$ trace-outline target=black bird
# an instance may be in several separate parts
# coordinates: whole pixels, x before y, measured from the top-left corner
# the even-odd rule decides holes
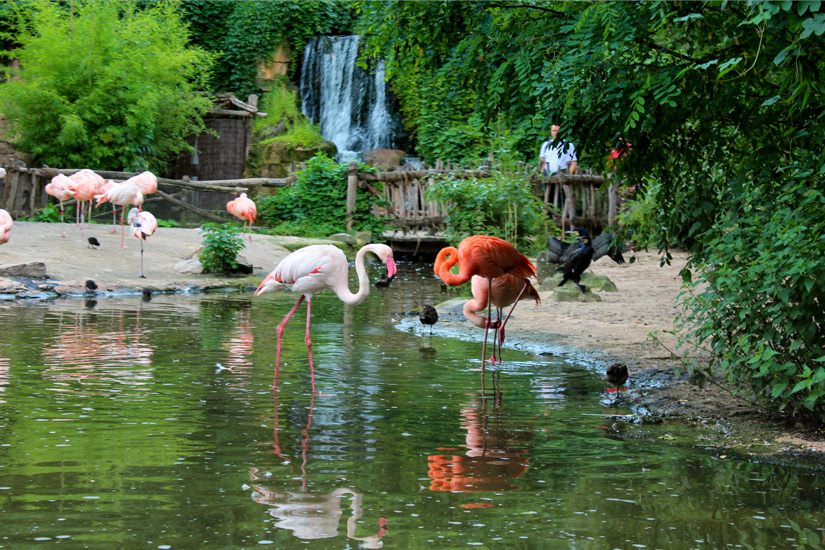
[[[428,304],[424,304],[421,311],[419,315],[419,319],[422,324],[430,326],[430,335],[432,335],[432,327],[438,320],[438,314],[436,309],[432,306]]]
[[[593,259],[594,253],[594,249],[589,238],[585,237],[582,241],[582,246],[578,247],[570,256],[564,267],[563,276],[562,280],[558,286],[562,286],[569,280],[573,281],[584,295],[588,289],[580,284],[581,277],[584,272],[590,265]]]
[[[606,255],[619,264],[625,263],[620,247],[615,243],[616,239],[615,235],[610,231],[606,231],[591,241],[594,249],[593,262]],[[551,235],[548,241],[548,262],[559,264],[566,264],[572,254],[582,246],[582,241],[574,243],[567,243]],[[583,237],[587,237],[587,231],[581,228],[576,231]]]
[[[97,290],[98,286],[95,282],[95,281],[90,279],[85,281],[85,287],[87,292],[94,292]]]
[[[93,237],[89,237],[88,240],[89,246],[88,244],[87,248],[99,249],[100,245],[100,243],[97,238]]]
[[[152,297],[152,290],[149,288],[144,287],[142,290],[142,301],[147,302],[151,301]]]
[[[605,389],[609,387],[616,388],[622,387],[628,379],[628,370],[626,364],[618,363],[614,363],[607,368],[604,379]]]

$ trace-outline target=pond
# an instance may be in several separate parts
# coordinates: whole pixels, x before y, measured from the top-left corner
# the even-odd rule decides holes
[[[763,463],[719,448],[702,426],[638,423],[633,411],[605,397],[599,376],[572,358],[505,349],[505,363],[489,369],[483,392],[479,369],[480,342],[429,334],[413,315],[422,304],[442,301],[438,282],[427,267],[401,263],[399,276],[389,289],[374,290],[362,306],[346,307],[330,292],[315,296],[312,335],[318,393],[312,396],[304,336],[304,306],[286,328],[277,395],[272,390],[277,324],[298,298],[290,292],[253,298],[251,293],[137,296],[0,304],[0,548],[40,548],[58,544],[72,548],[543,548],[821,548],[825,532],[825,476],[815,467]],[[373,281],[380,268],[370,265]]]

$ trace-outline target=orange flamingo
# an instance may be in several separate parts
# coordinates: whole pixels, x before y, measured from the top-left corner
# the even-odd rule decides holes
[[[121,216],[121,232],[122,236],[121,243],[121,248],[128,248],[124,243],[124,222],[125,206],[128,205],[139,207],[143,204],[143,195],[137,185],[132,182],[123,182],[98,195],[94,195],[97,200],[96,207],[105,202],[109,202],[122,207]]]
[[[370,286],[364,263],[365,256],[370,251],[386,263],[390,282],[397,272],[392,250],[389,246],[381,244],[367,244],[359,250],[354,261],[360,287],[355,295],[348,288],[348,261],[343,251],[334,245],[310,245],[297,250],[286,256],[262,282],[254,293],[255,296],[276,291],[290,290],[301,294],[297,302],[277,327],[276,371],[273,388],[277,388],[277,381],[280,359],[282,336],[285,325],[303,301],[307,299],[307,315],[305,341],[308,351],[313,395],[315,390],[314,370],[311,349],[310,328],[312,295],[326,289],[332,290],[347,305],[357,305],[363,303],[370,291]]]
[[[480,328],[484,328],[488,325],[487,318],[477,313],[487,307],[489,301],[496,307],[496,321],[491,325],[498,329],[497,333],[498,339],[494,334],[493,349],[493,354],[490,361],[495,363],[496,351],[496,340],[499,347],[498,360],[501,364],[501,345],[505,337],[504,325],[501,321],[502,309],[512,304],[512,308],[508,314],[508,320],[519,300],[524,299],[529,295],[534,298],[537,306],[541,303],[538,292],[528,281],[525,293],[524,286],[525,281],[511,274],[507,274],[492,280],[492,298],[488,299],[490,287],[485,279],[479,276],[473,276],[471,280],[473,299],[465,303],[463,310],[464,316],[474,325]]]
[[[246,229],[247,220],[250,226],[250,231],[248,235],[249,241],[251,244],[251,227],[255,220],[256,219],[257,211],[255,202],[248,198],[246,193],[242,193],[239,197],[227,203],[226,207],[229,213],[244,221],[244,229]]]
[[[144,196],[154,194],[157,190],[158,185],[157,178],[152,172],[145,171],[124,181],[123,183],[135,183],[138,187]]]
[[[144,252],[143,243],[147,237],[152,235],[158,226],[156,219],[149,211],[142,211],[132,208],[128,217],[128,221],[131,229],[132,235],[141,240],[141,271],[140,278],[145,278],[143,267],[143,256]]]
[[[0,244],[4,244],[9,241],[11,229],[12,229],[13,221],[10,214],[4,209],[0,209]]]
[[[54,197],[59,201],[60,205],[62,238],[65,238],[65,231],[63,230],[64,216],[64,207],[63,202],[75,197],[75,192],[73,188],[74,182],[69,177],[62,174],[59,174],[52,178],[51,182],[45,186],[45,192]]]
[[[456,286],[468,283],[475,274],[488,280],[488,296],[492,295],[492,280],[508,273],[523,280],[522,294],[526,289],[529,282],[526,278],[536,276],[535,267],[526,256],[518,252],[516,248],[507,241],[493,236],[475,235],[462,240],[457,250],[453,247],[443,248],[437,255],[434,266],[434,271],[448,286]],[[485,323],[485,333],[482,354],[482,377],[484,372],[487,336],[490,323],[491,304],[489,300],[487,304],[488,311]],[[450,271],[458,263],[459,275],[454,275]],[[499,328],[500,333],[507,319]]]

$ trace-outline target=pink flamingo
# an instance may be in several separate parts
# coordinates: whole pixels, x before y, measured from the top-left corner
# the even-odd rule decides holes
[[[288,290],[302,294],[297,302],[277,327],[276,369],[273,389],[277,389],[277,381],[280,359],[282,336],[286,324],[303,301],[307,299],[307,315],[305,341],[308,351],[313,395],[315,390],[314,370],[311,349],[310,329],[312,295],[326,289],[332,290],[345,303],[351,305],[361,304],[369,294],[370,286],[364,263],[365,256],[370,251],[386,263],[389,282],[396,275],[397,271],[391,247],[381,244],[367,244],[359,250],[355,259],[355,267],[358,277],[359,287],[357,293],[351,293],[348,287],[348,264],[346,256],[338,247],[331,245],[312,245],[296,250],[281,260],[272,272],[264,279],[255,292],[254,296],[277,291]]]
[[[88,169],[82,169],[68,177],[74,182],[73,188],[75,192],[75,198],[80,205],[79,214],[80,212],[80,228],[83,229],[85,209],[85,203],[89,202],[89,224],[91,224],[91,202],[97,194],[103,193],[103,188],[105,183],[104,179],[93,171]]]
[[[534,297],[537,307],[540,302],[538,291],[528,281],[526,292],[524,290],[524,280],[510,274],[506,274],[492,280],[492,299],[488,299],[490,287],[485,279],[479,276],[473,276],[471,280],[471,287],[473,299],[465,303],[463,310],[464,316],[474,325],[480,328],[485,328],[488,324],[487,318],[476,313],[485,309],[489,302],[496,307],[497,317],[492,326],[498,329],[493,341],[493,355],[490,361],[495,363],[495,356],[496,340],[498,340],[499,352],[498,362],[501,363],[501,345],[505,337],[504,327],[518,301],[527,297],[528,295]],[[502,308],[513,305],[504,322],[501,321]]]
[[[106,179],[102,189],[101,193],[105,193],[117,185],[118,185],[115,181],[110,179]],[[111,233],[115,233],[117,232],[116,228],[117,224],[116,215],[117,206],[112,204],[113,225],[109,232]]]
[[[105,202],[109,202],[122,207],[121,216],[121,232],[122,236],[121,243],[121,248],[128,248],[124,243],[124,217],[126,205],[137,206],[141,206],[143,202],[143,196],[136,184],[125,182],[115,186],[103,193],[95,196],[97,200],[96,207]]]
[[[8,242],[10,238],[10,233],[12,228],[13,222],[11,215],[4,209],[0,209],[0,244],[4,244]]]
[[[534,265],[508,241],[492,236],[477,235],[463,239],[457,248],[447,247],[438,252],[434,266],[434,271],[447,285],[456,286],[469,282],[474,274],[488,279],[488,296],[492,295],[492,280],[509,273],[523,280],[522,294],[526,289],[529,282],[526,278],[536,276]],[[487,302],[488,311],[485,326],[485,334],[482,352],[482,378],[486,361],[486,349],[487,335],[490,324],[491,303]],[[458,263],[459,268],[458,275],[451,274],[450,269]]]
[[[132,235],[141,240],[141,271],[140,278],[145,278],[143,267],[143,243],[147,237],[152,235],[158,226],[156,219],[149,211],[142,211],[132,208],[129,213],[128,220],[131,229]]]
[[[247,221],[249,222],[250,230],[248,236],[250,244],[252,242],[251,235],[251,226],[255,222],[257,211],[255,202],[248,198],[246,193],[242,193],[239,197],[227,203],[226,207],[229,213],[244,221],[244,228],[245,230]]]
[[[45,186],[45,192],[58,200],[60,204],[61,224],[62,238],[65,238],[65,232],[63,227],[64,219],[64,207],[63,202],[75,197],[75,192],[73,188],[75,182],[63,174],[59,174],[52,178],[51,182]]]
[[[154,194],[157,190],[158,185],[157,178],[154,174],[148,171],[145,171],[124,181],[123,183],[132,183],[136,184],[144,197],[147,195]],[[142,211],[142,206],[138,208]]]

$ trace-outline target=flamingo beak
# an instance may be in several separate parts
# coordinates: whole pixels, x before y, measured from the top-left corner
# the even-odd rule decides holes
[[[386,281],[388,285],[393,280],[397,273],[397,267],[393,258],[388,256],[386,263],[387,267],[387,279]]]
[[[257,296],[262,293],[263,293],[262,290],[266,288],[273,279],[272,274],[268,274],[264,279],[257,288],[253,295],[253,296]]]

